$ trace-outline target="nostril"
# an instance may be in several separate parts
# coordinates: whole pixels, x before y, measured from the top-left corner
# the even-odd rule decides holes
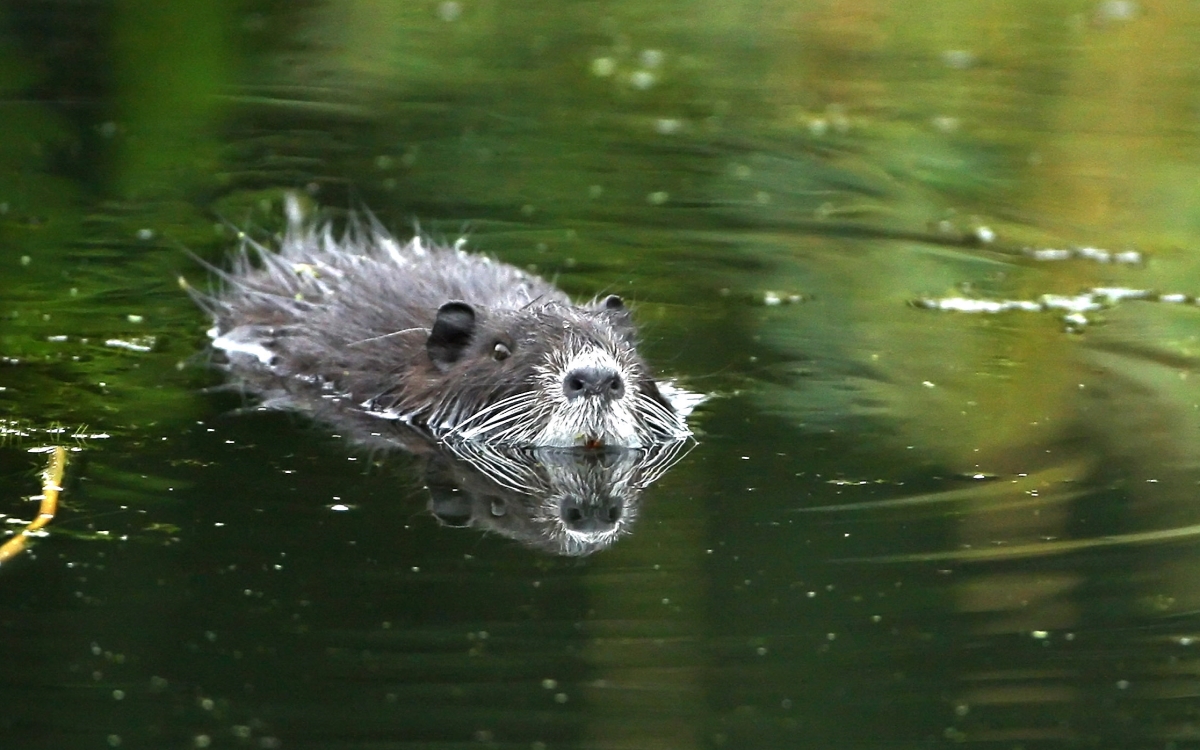
[[[618,399],[624,396],[625,390],[623,380],[618,373],[612,373],[608,379],[607,386],[609,398]]]
[[[569,399],[582,394],[586,387],[583,379],[576,375],[568,375],[564,383],[564,390]]]

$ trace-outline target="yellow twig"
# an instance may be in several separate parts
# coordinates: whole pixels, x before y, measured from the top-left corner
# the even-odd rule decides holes
[[[0,546],[0,564],[4,563],[25,549],[30,537],[49,523],[55,516],[67,459],[67,452],[62,446],[54,446],[46,451],[48,455],[46,466],[42,473],[42,495],[30,499],[40,499],[40,507],[37,517],[20,532]]]

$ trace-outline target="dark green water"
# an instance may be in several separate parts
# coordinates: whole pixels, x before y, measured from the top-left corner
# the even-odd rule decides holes
[[[13,2],[0,9],[0,511],[6,537],[33,520],[45,445],[71,448],[60,511],[45,535],[0,568],[0,746],[3,750],[101,748],[902,748],[934,746],[1172,748],[1200,746],[1200,399],[1198,395],[1200,8],[1187,2],[451,2]],[[634,304],[648,359],[692,389],[713,395],[693,421],[699,441],[682,461],[646,491],[632,533],[587,558],[549,557],[496,534],[439,525],[412,458],[356,450],[331,429],[290,415],[247,412],[204,364],[207,322],[176,283],[206,284],[206,272],[187,252],[218,263],[235,243],[233,225],[269,235],[291,190],[338,216],[365,205],[401,234],[412,225],[538,271],[579,297],[616,291]],[[1008,305],[1001,313],[930,309]]]

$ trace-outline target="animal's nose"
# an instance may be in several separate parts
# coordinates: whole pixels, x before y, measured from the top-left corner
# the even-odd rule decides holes
[[[625,392],[625,387],[623,379],[619,373],[612,369],[600,367],[583,367],[570,371],[563,380],[563,388],[565,396],[569,399],[597,396],[613,400],[621,398]]]

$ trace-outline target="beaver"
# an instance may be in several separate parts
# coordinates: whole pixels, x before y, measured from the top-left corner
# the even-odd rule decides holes
[[[486,256],[466,252],[464,239],[448,246],[417,237],[400,243],[372,217],[352,219],[344,234],[337,236],[329,224],[306,220],[295,197],[287,200],[287,228],[276,250],[244,237],[230,270],[214,269],[222,283],[219,292],[193,295],[212,317],[211,345],[233,377],[249,390],[264,396],[263,407],[301,409],[315,397],[333,405],[420,428],[441,442],[474,442],[521,447],[588,448],[642,448],[690,438],[686,417],[700,397],[656,379],[637,349],[636,332],[629,309],[616,294],[579,304],[544,279]]]

